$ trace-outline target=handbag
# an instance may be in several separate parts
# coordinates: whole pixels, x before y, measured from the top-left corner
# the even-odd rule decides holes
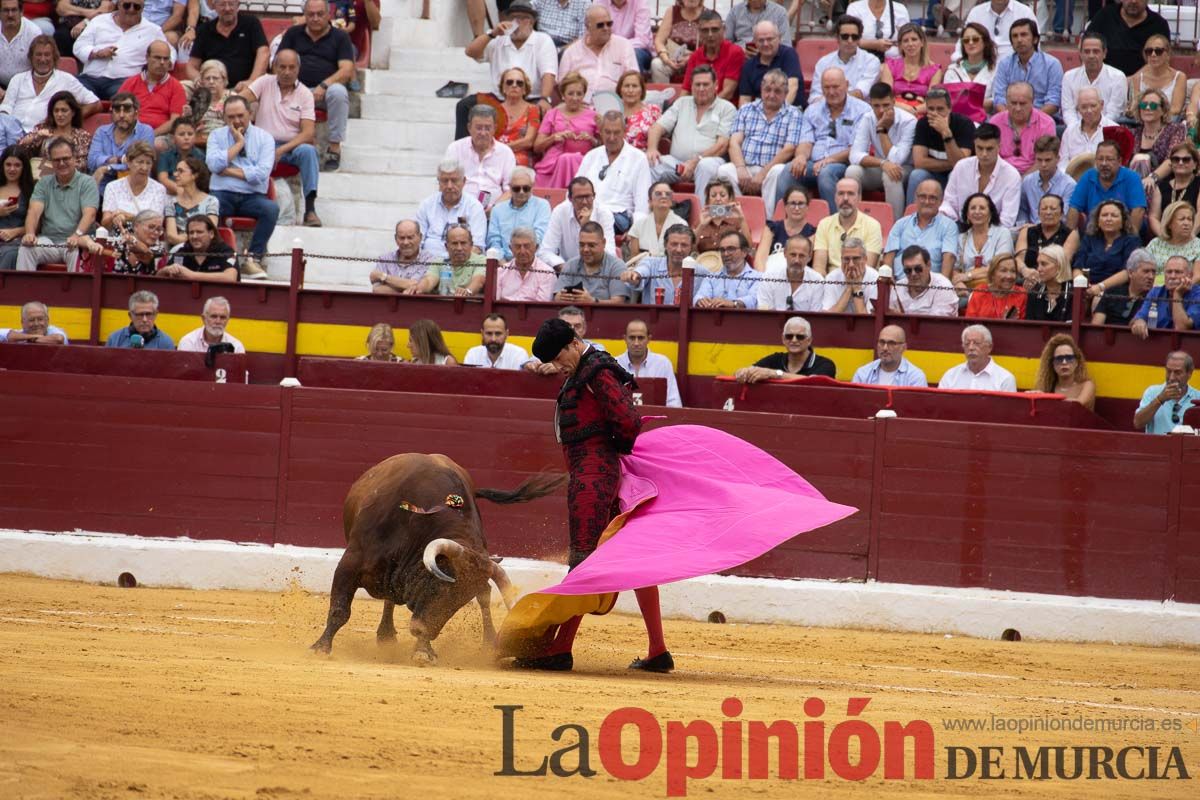
[[[984,84],[975,82],[946,83],[942,86],[947,90],[951,98],[951,112],[967,117],[977,124],[986,121],[987,115],[983,105],[985,99],[987,88]]]

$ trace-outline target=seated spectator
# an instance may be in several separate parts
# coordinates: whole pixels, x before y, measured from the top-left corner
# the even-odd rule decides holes
[[[52,19],[55,9],[54,3],[47,0],[29,0],[22,8],[22,15],[29,19],[44,35],[54,35],[54,20]]]
[[[1140,119],[1138,107],[1145,91],[1154,90],[1159,93],[1164,104],[1163,115],[1169,121],[1177,120],[1183,115],[1187,96],[1187,75],[1173,67],[1171,62],[1172,54],[1170,38],[1166,35],[1156,33],[1147,38],[1142,46],[1142,54],[1146,64],[1128,79],[1130,104],[1125,115],[1135,120]]]
[[[80,121],[73,126],[82,130],[82,117],[90,115],[100,110],[99,98],[80,83],[74,75],[58,69],[59,51],[51,37],[38,37],[29,47],[30,70],[23,72],[18,72],[8,82],[6,92],[0,105],[0,111],[9,114],[19,122],[24,131],[31,132],[46,120],[53,116],[54,106],[62,93],[69,93],[75,101],[75,107],[81,109]]]
[[[130,295],[128,309],[130,324],[113,332],[106,341],[106,346],[137,349],[175,350],[175,344],[169,335],[157,328],[156,322],[159,308],[159,298],[151,291],[139,290]]]
[[[724,35],[724,26],[720,14],[712,9],[705,9],[701,14],[698,27],[698,46],[688,59],[682,84],[684,92],[696,93],[692,82],[699,67],[709,67],[713,72],[715,96],[732,103],[738,96],[738,86],[746,55],[745,51],[735,43],[726,39]]]
[[[1106,63],[1107,57],[1107,40],[1104,35],[1093,31],[1087,31],[1080,39],[1079,46],[1081,65],[1065,72],[1062,84],[1062,119],[1069,128],[1079,121],[1076,103],[1079,93],[1088,88],[1096,90],[1101,98],[1102,107],[1101,116],[1115,121],[1125,114],[1128,99],[1128,82],[1126,76],[1119,69]]]
[[[328,143],[321,171],[334,171],[340,167],[341,145],[345,138],[349,109],[349,96],[347,84],[354,79],[356,74],[354,49],[347,34],[331,25],[326,0],[305,0],[304,9],[305,24],[291,27],[283,35],[279,49],[295,50],[300,60],[299,82],[311,90],[316,108],[327,110]]]
[[[72,144],[62,138],[49,142],[47,152],[54,171],[36,183],[29,205],[21,249],[17,258],[17,270],[34,271],[42,263],[65,263],[69,271],[75,271],[78,263],[80,241],[95,223],[99,204],[99,193],[94,178],[76,169]]]
[[[1014,227],[1020,204],[1021,174],[1017,169],[999,157],[1000,131],[993,123],[983,123],[977,129],[975,135],[975,155],[960,160],[951,171],[940,212],[953,220],[961,222],[960,213],[968,197],[978,192],[980,186],[992,198],[1000,214],[1000,224],[1008,228]]]
[[[1075,341],[1069,334],[1060,333],[1050,337],[1042,351],[1034,391],[1062,395],[1069,402],[1077,402],[1090,410],[1094,408],[1096,390],[1095,383],[1089,378],[1085,358]]]
[[[1109,200],[1119,201],[1130,213],[1133,230],[1139,230],[1145,214],[1146,204],[1146,194],[1137,173],[1121,165],[1119,145],[1113,140],[1104,140],[1096,147],[1095,166],[1081,175],[1070,199],[1067,226],[1072,229],[1077,229],[1089,218],[1100,203]]]
[[[256,220],[246,256],[240,264],[243,277],[253,279],[266,278],[266,273],[261,262],[278,217],[279,207],[267,194],[270,173],[274,165],[274,138],[265,131],[251,124],[249,107],[244,97],[234,95],[226,101],[224,107],[226,126],[215,130],[207,141],[206,163],[211,173],[211,194],[218,199],[222,216],[247,216]]]
[[[783,80],[779,101],[782,105],[799,107],[802,111],[806,104],[804,81],[798,55],[792,47],[781,43],[780,30],[774,23],[764,20],[754,26],[754,43],[758,52],[745,58],[738,82],[739,106],[743,107],[756,99],[762,99],[762,84],[768,73],[779,72]]]
[[[1181,200],[1194,207],[1200,202],[1200,178],[1197,173],[1200,166],[1200,155],[1195,145],[1188,141],[1184,141],[1173,148],[1170,153],[1172,176],[1159,180],[1149,196],[1149,215],[1147,220],[1151,234],[1157,236],[1161,235],[1163,210],[1168,206]]]
[[[1042,136],[1034,143],[1034,168],[1021,181],[1021,202],[1016,221],[1018,225],[1036,224],[1040,218],[1041,199],[1049,195],[1059,196],[1061,207],[1063,198],[1071,197],[1077,182],[1059,167],[1060,142],[1056,136]],[[1060,217],[1066,216],[1060,212]]]
[[[812,250],[811,242],[806,236],[798,234],[787,239],[781,252],[785,260],[784,264],[767,268],[757,286],[757,300],[756,307],[760,310],[781,310],[807,312],[824,311],[825,289],[824,277],[809,266]]]
[[[236,283],[239,279],[236,255],[231,247],[221,239],[216,225],[209,214],[195,214],[187,219],[184,229],[186,233],[186,245],[173,255],[174,262],[157,271],[159,276],[206,282]]]
[[[26,343],[57,345],[70,344],[67,335],[62,329],[50,324],[49,310],[45,304],[37,301],[29,301],[22,306],[20,314],[21,329],[0,328],[0,343]]]
[[[777,197],[780,178],[785,175],[788,162],[796,151],[796,142],[800,140],[805,118],[794,107],[784,104],[785,75],[780,71],[772,70],[762,78],[761,98],[739,108],[733,126],[729,149],[729,162],[718,169],[717,174],[730,182],[737,194],[759,194],[763,199],[764,204],[773,207]]]
[[[906,201],[909,205],[915,202],[917,188],[924,180],[936,180],[943,191],[952,169],[963,159],[973,155],[975,124],[970,118],[951,111],[951,99],[947,90],[941,87],[933,87],[926,96],[926,115],[918,119],[914,131],[912,152],[913,172],[909,175]]]
[[[1161,271],[1168,259],[1176,256],[1185,258],[1190,266],[1189,277],[1194,283],[1200,276],[1200,241],[1197,237],[1195,224],[1196,208],[1185,201],[1177,201],[1168,206],[1162,216],[1161,233],[1149,242],[1147,248],[1154,257]]]
[[[556,281],[554,300],[575,304],[593,303],[612,304],[623,304],[629,301],[630,289],[620,278],[625,269],[624,262],[606,250],[604,229],[593,220],[582,224],[578,237],[579,256],[565,263]]]
[[[667,230],[675,224],[686,224],[687,221],[676,215],[672,209],[673,195],[669,184],[665,182],[655,182],[649,188],[649,209],[647,213],[637,215],[627,234],[628,252],[632,254],[646,252],[653,256],[663,256],[665,246],[664,237]]]
[[[91,19],[74,43],[73,53],[82,65],[79,81],[102,100],[108,100],[117,94],[125,80],[137,74],[146,67],[146,52],[151,41],[160,40],[170,42],[160,26],[143,18],[144,0],[126,0],[113,13],[99,14]],[[175,61],[175,50],[171,47],[171,62]]]
[[[246,353],[245,348],[242,342],[228,333],[226,329],[231,319],[231,305],[225,297],[215,296],[207,299],[203,306],[201,316],[203,325],[180,338],[177,349],[182,352],[194,352],[207,353],[212,346],[223,344],[232,345],[234,353]]]
[[[938,388],[945,389],[1004,392],[1016,392],[1017,388],[1015,378],[1012,373],[1000,366],[991,357],[993,342],[991,332],[982,324],[972,324],[963,329],[961,336],[965,362],[947,370],[939,381]]]
[[[376,361],[386,363],[402,363],[403,359],[394,353],[395,339],[392,327],[386,323],[378,323],[370,329],[366,341],[367,353],[358,357],[354,360],[365,361]]]
[[[1024,175],[1033,170],[1035,143],[1042,137],[1055,135],[1055,122],[1050,116],[1033,107],[1033,91],[1030,84],[1023,82],[1015,82],[1008,85],[1007,104],[1004,109],[991,117],[990,121],[1000,132],[1000,157]]]
[[[695,184],[694,193],[700,197],[705,197],[707,185],[724,162],[737,112],[731,103],[716,96],[715,74],[710,66],[701,65],[692,72],[692,94],[677,99],[648,131],[646,153],[653,180],[666,182],[672,186],[680,181],[691,181]],[[670,152],[666,155],[659,154],[659,146],[663,135],[670,135]]]
[[[1041,249],[1037,256],[1036,269],[1032,275],[1025,276],[1025,288],[1028,293],[1024,319],[1031,320],[1065,322],[1071,320],[1073,299],[1070,263],[1063,247],[1056,244],[1050,244]]]
[[[60,53],[71,54],[75,41],[88,22],[97,15],[115,11],[115,3],[111,0],[58,0],[55,8],[57,19],[52,36]]]
[[[486,242],[487,230],[487,220],[485,212],[478,200],[464,193],[465,177],[462,165],[456,161],[444,161],[438,165],[437,180],[440,192],[428,196],[420,203],[416,215],[416,222],[424,234],[421,248],[436,259],[445,259],[447,255],[445,234],[453,224],[466,224],[470,230],[472,241]]]
[[[958,315],[959,299],[950,278],[932,267],[930,253],[919,244],[909,244],[900,252],[901,274],[896,278],[889,305],[892,310],[905,314],[953,317]]]
[[[514,344],[507,342],[508,328],[506,320],[502,314],[492,313],[484,318],[481,329],[482,343],[469,349],[462,363],[466,366],[476,366],[501,369],[520,370],[530,359],[526,351]]]
[[[172,125],[171,146],[159,154],[155,168],[156,178],[164,187],[169,195],[176,195],[179,190],[174,180],[174,175],[179,164],[187,158],[197,158],[203,162],[205,156],[204,151],[195,146],[196,130],[194,122],[190,118],[180,117]]]
[[[625,140],[635,148],[643,151],[647,150],[647,138],[650,128],[662,115],[662,109],[659,105],[646,103],[646,83],[641,72],[634,70],[624,73],[617,81],[617,92],[622,101],[623,107],[622,111],[626,126]]]
[[[240,93],[256,80],[267,73],[269,48],[262,24],[254,13],[240,11],[240,0],[209,0],[216,12],[216,16],[205,20],[196,27],[187,67],[188,78],[194,81],[199,80],[202,63],[211,59],[218,60],[227,67],[227,80],[234,84],[233,90]]]
[[[771,0],[743,0],[732,5],[725,21],[725,37],[742,48],[754,42],[753,34],[758,25],[763,21],[769,21],[776,26],[776,31],[788,41],[794,40],[787,10],[780,4]]]
[[[747,240],[751,240],[751,233],[740,205],[735,199],[733,186],[726,178],[722,177],[710,182],[707,187],[704,206],[701,210],[699,222],[695,229],[697,240],[697,251],[702,253],[717,250],[724,235],[730,232],[740,232]]]
[[[1038,208],[1038,221],[1023,227],[1017,235],[1016,252],[1023,255],[1024,263],[1022,274],[1028,279],[1032,277],[1038,268],[1038,255],[1042,248],[1051,245],[1059,245],[1063,248],[1068,264],[1072,263],[1080,242],[1079,231],[1068,229],[1064,222],[1063,198],[1055,193],[1042,195]]]
[[[583,176],[572,179],[568,187],[568,202],[561,203],[552,210],[548,230],[542,241],[539,257],[556,268],[579,256],[578,240],[582,225],[592,220],[601,226],[608,254],[616,255],[616,238],[613,229],[613,218],[611,213],[595,205],[596,194],[592,182]]]
[[[907,7],[904,3],[893,0],[856,0],[848,4],[845,13],[860,20],[864,27],[861,47],[882,59],[899,55],[897,45],[899,29],[911,21]]]
[[[885,58],[884,67],[879,73],[879,81],[893,87],[897,106],[917,116],[923,115],[925,111],[925,98],[932,87],[943,83],[943,67],[930,59],[925,32],[921,26],[910,23],[900,27],[898,37],[900,56]]]
[[[468,137],[456,140],[447,147],[444,157],[446,161],[457,161],[463,168],[465,180],[463,194],[478,200],[485,210],[490,210],[494,204],[506,197],[512,172],[516,165],[516,160],[512,150],[505,144],[496,140],[495,136],[497,119],[495,109],[488,105],[480,104],[470,110],[468,122]]]
[[[124,227],[113,231],[109,237],[107,246],[86,236],[80,238],[79,248],[98,256],[113,259],[113,272],[119,274],[144,275],[156,275],[167,249],[163,236],[163,218],[161,210],[148,210],[139,212],[128,220]]]
[[[1011,109],[1012,100],[1008,92],[1015,83],[1022,82],[1029,84],[1031,98],[1031,108],[1049,117],[1054,117],[1060,114],[1062,100],[1063,70],[1061,62],[1055,57],[1040,50],[1040,35],[1036,19],[1021,19],[1012,24],[1009,34],[1013,53],[998,60],[991,97],[996,114]]]
[[[563,102],[544,114],[534,145],[534,152],[539,156],[536,166],[537,186],[548,188],[565,188],[577,174],[584,155],[599,142],[596,111],[583,103],[589,83],[578,73],[566,73],[558,84],[558,92]]]
[[[1001,225],[998,211],[990,196],[983,193],[977,193],[970,196],[964,204],[962,211],[962,217],[966,224],[966,228],[959,238],[959,248],[953,283],[960,291],[966,288],[974,288],[986,280],[992,271],[991,266],[998,255],[1013,254],[1011,231]]]
[[[1194,285],[1191,280],[1192,264],[1183,256],[1171,256],[1163,269],[1164,284],[1152,288],[1134,318],[1130,327],[1133,335],[1146,340],[1150,329],[1184,331],[1195,329],[1200,323],[1200,286]]]
[[[803,317],[793,316],[786,321],[782,330],[782,341],[785,351],[765,356],[752,366],[739,369],[733,374],[737,381],[744,383],[754,383],[797,375],[803,376],[820,375],[836,379],[836,367],[833,361],[814,352],[811,324]]]
[[[187,227],[188,220],[197,215],[205,216],[212,224],[214,231],[219,221],[219,201],[208,192],[211,175],[202,157],[189,156],[178,164],[175,170],[177,193],[168,197],[164,206],[166,239],[169,246],[175,247],[189,240],[190,236]]]
[[[533,196],[532,192],[536,176],[532,169],[518,166],[512,172],[508,199],[498,203],[492,208],[486,239],[487,250],[498,250],[504,260],[512,257],[509,240],[513,231],[520,226],[533,231],[538,243],[545,239],[551,216],[550,204],[544,198]]]
[[[1091,317],[1091,325],[1112,325],[1125,327],[1129,325],[1140,309],[1154,284],[1158,273],[1154,257],[1146,249],[1136,249],[1130,256],[1126,264],[1126,270],[1129,276],[1128,283],[1117,286],[1101,296]]]
[[[534,146],[542,120],[542,111],[540,105],[526,100],[531,88],[530,80],[524,70],[519,67],[511,67],[503,72],[500,79],[500,87],[505,124],[503,129],[497,129],[495,136],[497,142],[507,145],[512,152],[517,166],[529,167],[533,165]]]
[[[1077,95],[1076,108],[1077,121],[1069,125],[1064,131],[1059,152],[1058,166],[1061,171],[1069,173],[1092,166],[1096,147],[1104,138],[1104,129],[1117,124],[1112,120],[1103,116],[1102,98],[1098,90],[1084,87]]]
[[[803,236],[810,241],[815,234],[816,228],[807,221],[809,202],[808,192],[802,187],[796,186],[791,188],[783,199],[783,218],[779,220],[767,220],[756,251],[754,261],[756,269],[762,271],[770,268],[769,259],[776,252],[782,253],[785,243],[794,236]],[[810,262],[806,259],[806,265]]]
[[[976,318],[997,319],[1024,319],[1028,299],[1024,287],[1015,284],[1018,277],[1016,256],[1009,252],[993,256],[987,269],[986,285],[977,287],[971,293],[964,316]]]
[[[595,92],[612,92],[617,90],[617,77],[628,71],[639,69],[633,46],[628,39],[612,34],[612,16],[606,7],[591,4],[586,11],[584,33],[562,51],[559,66],[560,74],[580,73],[585,80],[587,93],[584,99],[590,103]],[[540,27],[546,32],[546,17],[540,11],[539,16]]]
[[[445,235],[445,243],[447,251],[447,262],[430,264],[425,275],[418,284],[416,292],[426,294],[439,293],[460,296],[473,296],[481,294],[486,278],[486,263],[482,256],[474,251],[471,229],[465,225],[456,223],[449,226]],[[442,272],[448,266],[451,272],[449,289],[447,293],[441,284]]]
[[[651,62],[650,70],[651,80],[658,83],[681,82],[688,61],[699,44],[699,27],[704,9],[704,0],[677,0],[675,5],[668,7],[659,23],[654,42],[656,55]]]
[[[419,224],[412,220],[402,220],[395,226],[394,237],[397,249],[381,255],[369,275],[373,293],[390,294],[415,294],[419,283],[437,257],[422,249],[422,232]]]
[[[723,266],[719,272],[705,275],[697,283],[693,296],[694,305],[700,308],[734,308],[755,309],[757,305],[757,289],[761,274],[748,265],[747,259],[750,254],[750,243],[742,233],[735,231],[723,235],[718,246]]]
[[[410,363],[425,365],[454,366],[458,364],[445,343],[441,329],[434,321],[427,319],[417,319],[410,325],[407,346],[412,357]]]
[[[1036,17],[1029,4],[1008,0],[1000,11],[986,3],[981,3],[972,8],[966,19],[968,26],[973,23],[983,26],[989,31],[995,44],[998,59],[1002,60],[1014,52],[1011,36],[1011,29],[1021,20],[1034,20]]]
[[[210,59],[201,65],[198,85],[194,87],[189,97],[184,116],[193,120],[197,127],[195,144],[199,147],[206,147],[208,135],[224,125],[224,104],[227,99],[235,94],[228,86],[227,71],[223,63],[214,59]]]
[[[890,85],[880,82],[870,88],[869,96],[872,113],[863,115],[857,122],[845,177],[858,181],[862,189],[869,191],[883,189],[886,200],[893,210],[893,219],[903,216],[906,203],[906,183],[912,170],[911,151],[917,118],[906,110],[897,106]]]
[[[635,0],[596,0],[599,4],[608,8],[613,19],[613,33],[629,40],[634,47],[639,67],[643,73],[649,72],[655,48],[650,9],[646,3]],[[704,20],[703,13],[700,19]]]
[[[1100,203],[1093,213],[1087,229],[1071,265],[1076,275],[1086,275],[1090,285],[1088,291],[1091,296],[1096,296],[1128,281],[1128,273],[1124,268],[1131,253],[1142,245],[1136,233],[1129,212],[1119,200],[1107,200]]]
[[[821,274],[828,275],[830,265],[836,266],[842,263],[842,252],[846,243],[852,238],[864,243],[866,251],[865,266],[873,267],[878,263],[883,247],[881,227],[878,221],[858,210],[861,197],[858,181],[843,177],[836,185],[835,213],[821,220],[817,227],[814,243],[813,267]]]
[[[632,225],[634,214],[647,212],[649,191],[651,182],[649,166],[644,153],[626,142],[624,121],[620,112],[610,111],[605,114],[600,126],[601,145],[587,153],[580,165],[578,175],[589,179],[595,188],[597,205],[613,214],[616,234],[625,234]]]
[[[111,111],[113,121],[98,128],[93,137],[88,153],[88,166],[102,193],[119,172],[127,171],[130,167],[126,156],[129,149],[136,141],[148,144],[154,153],[154,130],[148,125],[138,121],[139,103],[132,94],[122,92],[113,96]]]
[[[1134,427],[1149,434],[1169,434],[1177,425],[1181,424],[1185,413],[1200,400],[1200,391],[1189,385],[1194,369],[1194,362],[1190,355],[1182,351],[1173,351],[1166,356],[1166,379],[1164,383],[1147,387],[1134,417]]]
[[[7,86],[15,74],[31,69],[28,54],[31,43],[42,33],[40,28],[22,15],[23,0],[0,0],[0,86]]]
[[[968,97],[968,105],[972,106],[972,112],[968,115],[973,121],[982,122],[993,111],[992,90],[997,64],[997,49],[988,27],[976,22],[968,22],[961,32],[959,43],[943,76],[943,84],[950,86],[965,84],[978,84],[983,87],[982,102],[975,105]]]
[[[1159,90],[1148,90],[1143,92],[1137,106],[1137,124],[1133,128],[1135,151],[1129,162],[1129,168],[1143,178],[1143,189],[1148,192],[1156,182],[1171,175],[1169,153],[1179,144],[1187,140],[1188,136],[1183,122],[1170,122],[1165,97]]]
[[[130,145],[125,155],[128,172],[125,177],[109,182],[103,192],[101,225],[107,228],[121,229],[139,213],[146,210],[156,211],[161,218],[168,200],[165,188],[150,176],[155,160],[154,146],[138,140]]]
[[[856,17],[844,14],[835,21],[837,37],[836,48],[823,56],[815,63],[814,76],[822,76],[827,69],[838,68],[845,76],[849,84],[848,89],[850,95],[865,101],[872,86],[881,81],[891,85],[891,75],[881,68],[880,59],[870,52],[859,47],[863,32],[863,22]],[[813,104],[824,99],[821,82],[816,80],[808,96],[808,103]]]
[[[127,79],[121,84],[119,92],[126,92],[135,96],[139,103],[139,121],[151,127],[156,135],[165,136],[172,131],[172,123],[180,117],[186,100],[184,88],[180,82],[170,74],[174,61],[174,53],[168,43],[155,39],[146,47],[146,68]]]
[[[882,261],[887,266],[894,267],[897,255],[913,245],[919,245],[931,261],[931,267],[939,274],[948,278],[953,274],[958,251],[958,228],[952,221],[937,212],[942,202],[942,187],[935,179],[927,179],[915,190],[916,210],[913,214],[898,218],[888,234]]]
[[[498,268],[495,299],[514,302],[548,302],[554,299],[557,277],[552,267],[537,258],[538,242],[534,230],[524,227],[518,227],[513,230],[510,238],[512,259]]]
[[[662,305],[676,305],[682,288],[684,260],[690,257],[696,245],[696,234],[687,224],[678,224],[666,229],[664,236],[664,256],[643,258],[634,268],[627,268],[621,275],[621,280],[633,287],[632,301],[648,305],[658,304],[657,293],[661,289],[663,293]],[[697,284],[701,278],[696,277]]]
[[[847,235],[841,244],[840,253],[840,266],[828,273],[825,279],[824,311],[865,314],[872,312],[877,295],[878,272],[868,264],[868,250],[863,240],[854,235]]]
[[[665,406],[670,407],[683,407],[680,396],[673,366],[667,357],[653,352],[649,348],[651,337],[647,323],[640,319],[633,319],[626,324],[624,336],[626,351],[616,357],[617,363],[636,378],[662,378],[666,380],[667,388]]]
[[[877,359],[857,369],[851,383],[885,386],[918,387],[927,388],[928,382],[924,373],[902,356],[906,350],[906,334],[899,325],[887,325],[880,330],[876,345]]]
[[[299,57],[294,51],[281,48],[276,55],[273,74],[262,75],[241,92],[248,101],[258,103],[255,119],[257,126],[271,136],[275,144],[275,163],[296,167],[300,174],[304,206],[303,225],[310,227],[321,227],[322,223],[315,210],[319,182],[320,162],[315,136],[316,120],[313,93],[298,80],[300,65]]]
[[[143,13],[144,19],[160,27],[172,46],[177,44],[184,25],[187,0],[143,0],[148,3]]]
[[[840,69],[831,68],[821,75],[825,102],[813,103],[804,114],[801,135],[790,168],[783,172],[778,188],[777,199],[785,194],[792,185],[799,183],[814,191],[832,208],[836,206],[836,187],[848,168],[855,127],[862,117],[871,115],[871,107],[862,100],[847,95],[847,81]]]
[[[590,5],[589,0],[535,0],[535,5],[538,15],[539,29],[548,35],[560,51],[584,35],[587,20],[586,13]]]
[[[0,270],[10,270],[15,268],[22,237],[25,232],[25,223],[30,200],[34,189],[34,180],[28,158],[19,154],[18,148],[11,146],[0,153]]]

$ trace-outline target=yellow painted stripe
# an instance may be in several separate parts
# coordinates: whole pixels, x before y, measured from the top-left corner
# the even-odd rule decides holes
[[[86,343],[90,333],[90,327],[91,315],[90,308],[70,307],[50,307],[50,323],[66,331],[69,341]],[[21,307],[17,305],[0,305],[0,328],[8,328],[21,329],[20,312]]]
[[[228,325],[228,332],[243,343],[249,352],[284,353],[286,349],[287,321],[279,321],[239,318],[235,316]],[[156,324],[176,342],[183,336],[202,325],[199,315],[189,315],[160,313]],[[128,312],[120,309],[102,309],[100,342],[105,342],[110,334],[129,325]]]

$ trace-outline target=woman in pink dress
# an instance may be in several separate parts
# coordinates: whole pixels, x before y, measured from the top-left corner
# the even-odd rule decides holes
[[[534,151],[540,157],[536,167],[536,186],[546,188],[566,188],[576,175],[584,154],[598,144],[596,113],[583,103],[588,83],[578,72],[570,72],[558,83],[558,90],[563,102],[549,111],[543,119],[534,146]]]
[[[647,92],[643,75],[638,71],[632,70],[624,73],[617,82],[617,90],[623,102],[623,110],[626,120],[626,140],[635,148],[645,151],[650,127],[662,116],[662,110],[658,105],[644,103]]]
[[[926,36],[921,26],[910,23],[902,26],[898,32],[898,42],[902,57],[885,59],[885,68],[880,71],[880,81],[892,85],[895,96],[896,105],[922,117],[925,111],[925,98],[930,87],[942,82],[943,68],[929,60]]]

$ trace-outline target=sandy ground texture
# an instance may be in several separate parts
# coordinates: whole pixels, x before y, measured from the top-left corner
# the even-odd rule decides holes
[[[909,796],[1200,797],[1200,658],[1195,650],[997,641],[774,626],[667,621],[667,635],[679,668],[673,675],[632,674],[625,667],[645,644],[639,618],[613,615],[584,621],[572,674],[531,674],[497,668],[481,645],[478,609],[464,609],[435,644],[442,661],[434,668],[410,664],[404,611],[396,612],[401,643],[381,648],[373,638],[381,603],[359,599],[329,658],[307,651],[323,627],[328,598],[298,590],[281,593],[128,589],[0,574],[0,797],[13,798],[617,798],[666,797],[669,776],[691,797],[822,797],[857,791],[871,797]],[[885,779],[882,763],[860,783],[840,778],[820,745],[799,756],[801,782],[780,778],[774,757],[766,779],[722,777],[724,769],[746,771],[748,721],[824,722],[824,739],[848,742],[847,765],[862,756],[857,739],[839,735],[852,697],[870,698],[858,730],[884,731],[886,722],[927,721],[934,746],[932,780],[913,780],[914,747],[904,759],[906,779]],[[1017,746],[1159,747],[1158,773],[1175,747],[1191,780],[1126,780],[1012,779]],[[581,728],[593,777],[496,776],[504,767],[503,719],[497,705],[524,706],[513,713],[512,767],[527,772],[556,750],[571,748],[555,762],[563,772],[578,769]],[[997,759],[1006,779],[946,779],[949,747],[1005,747]],[[992,726],[993,717],[1051,724],[1126,726],[1126,731],[949,731],[949,720],[981,720]],[[601,731],[609,714],[630,705],[655,718],[639,748],[636,726],[625,727],[623,750]],[[726,737],[713,777],[679,781],[717,745],[700,747],[705,720]],[[621,780],[605,767],[617,759],[656,767],[642,780]],[[1148,769],[1150,755],[1130,751],[1126,772]],[[824,778],[803,778],[808,753],[824,765]],[[730,696],[743,703],[741,715],[721,712]],[[810,697],[825,702],[824,713],[806,715]],[[685,729],[667,722],[702,723]]]

